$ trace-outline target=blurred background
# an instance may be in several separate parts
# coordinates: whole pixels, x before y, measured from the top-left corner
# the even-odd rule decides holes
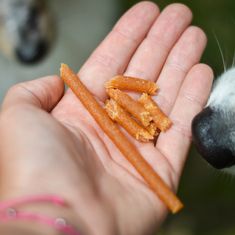
[[[69,0],[65,1],[59,0],[48,0],[45,5],[31,7],[31,19],[19,37],[14,35],[20,22],[15,23],[6,5],[0,7],[0,103],[8,88],[14,84],[22,81],[29,80],[45,75],[58,73],[60,63],[65,62],[78,69],[101,40],[109,31],[123,12],[138,1],[134,0]],[[197,154],[192,146],[182,178],[179,193],[185,204],[185,208],[179,215],[169,216],[158,235],[235,235],[235,179],[223,172],[217,172],[206,164]],[[219,76],[223,71],[223,64],[215,36],[216,35],[221,45],[227,66],[231,66],[233,61],[235,46],[235,2],[231,0],[185,0],[180,2],[184,3],[190,7],[194,14],[193,24],[197,25],[204,29],[208,37],[208,45],[204,54],[202,61],[210,65],[214,70],[215,76]],[[162,8],[175,1],[165,0],[157,0],[156,3]],[[31,44],[31,54],[25,53],[23,38]],[[17,0],[12,0],[18,10],[26,7],[22,3],[17,5]],[[0,4],[9,3],[11,0],[0,0]],[[12,31],[6,32],[6,27],[10,27]],[[12,45],[17,46],[17,50],[13,49]]]

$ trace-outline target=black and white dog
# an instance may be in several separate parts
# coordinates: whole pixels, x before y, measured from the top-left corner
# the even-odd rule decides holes
[[[216,81],[213,89],[207,104],[204,110],[197,115],[192,122],[192,126],[193,140],[199,152],[203,157],[206,160],[214,167],[218,169],[226,169],[226,171],[233,172],[235,168],[235,68],[231,68],[223,73]]]
[[[50,15],[47,9],[46,2],[42,0],[0,0],[0,50],[6,54],[25,64],[38,62],[41,59],[46,55],[50,47],[53,37],[53,32],[54,32]]]

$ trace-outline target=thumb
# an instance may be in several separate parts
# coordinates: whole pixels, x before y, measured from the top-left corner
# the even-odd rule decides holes
[[[46,111],[50,112],[59,101],[64,93],[64,86],[63,82],[59,77],[55,76],[47,76],[34,80],[17,84],[10,88],[6,95],[2,105],[3,110],[13,106],[23,105],[28,104],[45,110]]]

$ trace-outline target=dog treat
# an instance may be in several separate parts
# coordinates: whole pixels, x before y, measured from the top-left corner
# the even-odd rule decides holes
[[[150,135],[154,136],[158,136],[160,131],[158,129],[156,125],[153,121],[151,121],[149,126],[146,127],[146,129],[150,134]]]
[[[158,87],[156,84],[156,83],[146,80],[138,78],[119,75],[112,78],[112,79],[106,82],[105,86],[107,89],[116,88],[123,90],[127,90],[144,93],[149,93],[147,94],[153,95],[155,94],[158,88]]]
[[[136,139],[143,142],[147,142],[154,139],[153,137],[155,133],[152,135],[145,129],[141,126],[131,117],[129,113],[124,110],[115,100],[111,99],[109,100],[107,100],[105,104],[105,108],[111,119],[115,121],[119,124],[131,135]],[[151,128],[151,132],[153,132],[152,130]]]
[[[167,206],[171,210],[173,214],[177,212],[184,206],[181,202],[160,177],[147,162],[137,150],[136,148],[121,131],[118,127],[110,118],[107,113],[99,104],[89,91],[83,84],[78,77],[67,65],[63,64],[61,66],[61,77],[63,80],[71,89],[80,100],[84,106],[93,117],[97,123],[118,148],[125,157],[133,166],[145,180],[149,186],[159,197]]]
[[[166,131],[172,124],[171,120],[164,114],[158,106],[152,99],[148,94],[144,93],[139,99],[139,101],[143,106],[144,104],[145,109],[149,111],[152,116],[153,120],[157,126],[161,131]]]
[[[134,117],[139,121],[141,122],[144,127],[147,127],[152,119],[150,112],[145,109],[144,106],[137,101],[133,99],[127,94],[118,89],[107,89],[107,92],[111,99],[112,98],[113,99],[122,107]]]

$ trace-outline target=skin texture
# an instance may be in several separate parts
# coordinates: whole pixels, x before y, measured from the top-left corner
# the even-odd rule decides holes
[[[64,87],[62,82],[57,76],[49,76],[25,83],[19,84],[10,89],[4,100],[0,117],[0,191],[1,199],[15,198],[24,195],[46,193],[63,196],[70,204],[70,209],[56,209],[52,206],[39,207],[33,206],[34,211],[48,213],[54,216],[63,215],[70,223],[74,223],[84,235],[108,235],[112,234],[123,235],[141,235],[152,234],[161,225],[167,213],[166,207],[162,203],[146,186],[141,178],[102,131],[72,92],[68,90],[64,95]],[[191,141],[191,120],[203,107],[208,97],[211,87],[213,76],[212,70],[206,65],[198,63],[206,44],[205,34],[197,27],[190,25],[192,14],[186,6],[179,4],[172,4],[165,8],[161,14],[155,4],[148,2],[141,2],[125,13],[105,39],[91,55],[79,72],[79,76],[84,83],[102,104],[106,96],[103,82],[118,74],[140,77],[158,82],[160,90],[155,99],[165,113],[169,115],[174,124],[172,128],[165,133],[161,133],[155,146],[151,143],[139,143],[132,139],[140,152],[170,187],[176,191],[187,154]],[[55,230],[40,227],[33,227],[42,234],[56,234]],[[28,226],[26,222],[23,234],[34,234],[25,230]]]

